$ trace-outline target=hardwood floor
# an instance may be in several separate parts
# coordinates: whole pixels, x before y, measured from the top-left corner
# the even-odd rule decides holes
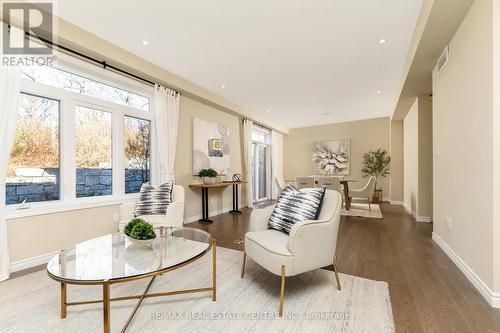
[[[340,272],[370,279],[388,281],[395,324],[398,332],[500,332],[500,309],[491,308],[446,255],[431,239],[432,224],[415,222],[411,216],[406,213],[403,207],[383,204],[381,208],[384,216],[384,220],[342,216],[337,247],[338,265]],[[217,240],[217,245],[243,251],[243,244],[238,244],[233,241],[243,238],[247,228],[251,209],[243,209],[243,215],[224,214],[213,218],[214,224],[191,223],[187,225],[209,231]]]

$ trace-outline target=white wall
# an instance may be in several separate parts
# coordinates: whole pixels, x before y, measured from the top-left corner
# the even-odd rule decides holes
[[[402,204],[404,199],[404,125],[402,120],[392,120],[390,123],[390,153],[391,157],[390,194],[391,204]]]
[[[414,101],[409,111],[403,120],[404,126],[404,206],[415,218],[419,222],[431,222],[432,218],[432,173],[432,99],[428,96],[418,96]]]
[[[350,139],[351,156],[351,174],[346,178],[359,180],[359,183],[351,185],[354,188],[360,187],[368,180],[363,177],[361,172],[362,160],[362,154],[380,148],[390,151],[390,134],[389,117],[380,118],[318,126],[290,129],[289,134],[284,137],[284,169],[285,179],[294,179],[295,177],[312,175],[317,172],[312,161],[312,146],[313,142],[337,139]],[[378,185],[383,188],[383,196],[388,197],[390,193],[389,177],[378,179]]]
[[[493,21],[492,0],[475,0],[449,45],[449,61],[447,67],[439,74],[434,70],[433,77],[434,199],[434,232],[484,283],[488,288],[500,291],[497,285],[493,286],[493,239],[493,224],[500,221],[493,221],[493,125]],[[446,229],[446,217],[453,221],[451,230]]]
[[[418,99],[418,175],[418,190],[419,196],[417,213],[422,221],[430,222],[432,220],[433,190],[433,168],[432,155],[433,157],[432,130],[433,126],[432,121],[432,97],[428,96],[419,96]]]
[[[418,206],[418,180],[418,114],[418,99],[416,99],[403,121],[404,129],[404,205],[407,210],[413,214],[417,214]]]

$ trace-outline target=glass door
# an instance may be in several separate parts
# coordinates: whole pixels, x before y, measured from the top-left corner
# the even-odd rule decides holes
[[[254,142],[252,145],[252,171],[253,193],[253,202],[259,202],[269,200],[270,197],[269,192],[269,177],[270,171],[269,164],[269,150],[268,145],[260,143]]]

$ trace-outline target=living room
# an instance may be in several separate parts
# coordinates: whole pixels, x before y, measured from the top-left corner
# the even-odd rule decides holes
[[[62,1],[2,1],[2,41],[0,142],[2,147],[0,229],[0,332],[145,332],[296,331],[341,332],[500,331],[500,291],[499,248],[500,180],[499,61],[499,4],[492,0],[323,1],[263,2],[221,1],[147,2],[66,0]],[[464,175],[473,178],[464,189]]]

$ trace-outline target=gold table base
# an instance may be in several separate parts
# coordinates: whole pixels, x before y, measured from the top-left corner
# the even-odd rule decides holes
[[[110,302],[136,299],[140,300],[136,304],[132,312],[122,328],[121,333],[125,332],[129,326],[134,316],[145,298],[159,297],[183,294],[206,292],[212,292],[212,300],[216,302],[216,239],[212,241],[212,252],[213,256],[212,269],[212,287],[182,290],[154,293],[148,293],[156,277],[165,273],[182,267],[202,257],[206,252],[199,255],[177,266],[140,276],[109,280],[103,282],[85,283],[87,282],[62,281],[62,279],[51,275],[52,278],[59,281],[61,285],[60,291],[61,293],[61,308],[60,313],[63,320],[67,315],[67,307],[72,306],[90,304],[103,303],[103,333],[109,333],[111,325],[110,320]],[[103,300],[95,300],[72,302],[67,302],[67,284],[84,285],[97,285],[101,284],[103,288]],[[143,293],[144,294],[110,298],[110,286],[114,284],[147,278],[152,277]]]

